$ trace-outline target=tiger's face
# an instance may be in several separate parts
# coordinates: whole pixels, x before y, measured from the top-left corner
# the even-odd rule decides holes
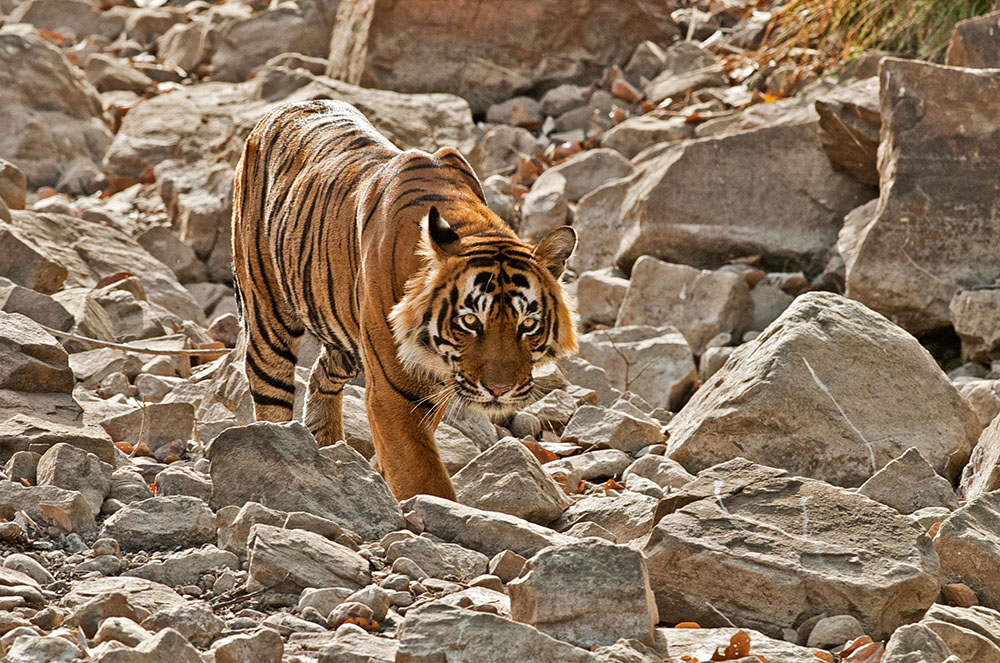
[[[393,309],[389,317],[397,343],[399,358],[410,370],[428,375],[442,383],[442,392],[494,416],[512,412],[531,401],[534,388],[531,369],[576,350],[575,313],[567,306],[558,279],[577,240],[571,227],[558,228],[533,247],[514,238],[480,237],[460,238],[432,207],[427,219],[424,252],[427,266],[408,283],[406,294]]]

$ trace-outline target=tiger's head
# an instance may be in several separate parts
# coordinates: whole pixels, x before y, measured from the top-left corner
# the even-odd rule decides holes
[[[459,236],[433,206],[425,219],[421,250],[425,261],[423,269],[408,281],[404,297],[394,306],[389,317],[401,361],[410,370],[434,377],[463,404],[470,405],[494,416],[510,413],[532,401],[532,369],[577,349],[576,314],[566,302],[559,279],[576,244],[576,233],[570,226],[559,227],[533,246],[510,236]]]

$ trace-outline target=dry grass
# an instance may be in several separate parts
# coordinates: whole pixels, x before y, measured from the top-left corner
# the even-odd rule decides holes
[[[906,56],[935,61],[942,61],[954,25],[959,21],[989,12],[993,8],[994,0],[789,0],[783,3],[775,2],[770,9],[772,16],[760,54],[775,63],[789,61],[802,63],[806,58],[813,62],[813,67],[827,70],[850,60],[864,50],[879,49]]]

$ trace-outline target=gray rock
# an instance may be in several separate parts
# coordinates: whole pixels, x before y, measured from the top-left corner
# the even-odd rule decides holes
[[[246,634],[239,633],[222,638],[213,643],[214,663],[281,663],[284,647],[284,643],[280,635],[274,630],[267,628],[263,628],[252,633]]]
[[[917,336],[951,325],[949,307],[956,291],[995,284],[1000,277],[1000,265],[995,258],[1000,247],[1000,237],[993,196],[987,192],[996,180],[996,147],[999,137],[989,129],[1000,117],[997,107],[979,102],[1000,93],[1000,78],[995,71],[957,68],[887,57],[880,62],[880,107],[883,124],[879,151],[880,197],[873,221],[862,232],[857,255],[846,271],[847,296],[865,303]],[[989,157],[973,160],[962,159],[972,145]],[[961,110],[948,100],[963,98]],[[972,185],[988,181],[991,186]]]
[[[579,275],[575,283],[576,289],[577,309],[581,323],[599,324],[613,326],[618,316],[621,305],[626,295],[629,285],[628,279],[624,278],[618,270],[610,268],[599,270],[591,270]]]
[[[624,470],[622,477],[627,482],[631,476],[641,477],[652,481],[662,488],[678,489],[696,478],[686,471],[680,463],[664,456],[653,454],[648,454],[635,460]]]
[[[38,36],[7,31],[0,38],[0,91],[0,127],[21,127],[18,131],[4,130],[0,144],[0,156],[15,164],[24,174],[30,187],[52,186],[76,194],[91,193],[105,180],[98,165],[111,140],[111,132],[104,122],[101,104],[95,89],[76,75],[60,49]],[[22,4],[10,21],[30,20],[31,10],[43,4],[36,0]],[[89,3],[80,1],[73,4],[98,17],[102,15]],[[74,21],[70,16],[62,15],[63,20]],[[69,6],[66,0],[61,0],[61,7]],[[76,175],[66,176],[75,169]]]
[[[0,369],[0,388],[32,393],[47,392],[71,393],[74,385],[73,374],[69,366],[67,353],[56,340],[31,319],[21,314],[0,312]]]
[[[170,268],[181,283],[186,283],[204,280],[206,275],[205,267],[191,247],[185,243],[171,230],[164,226],[153,226],[136,236],[136,241],[152,255]]]
[[[63,597],[62,602],[68,608],[75,609],[95,599],[100,599],[118,593],[124,596],[127,602],[140,617],[136,621],[140,621],[150,614],[169,606],[183,604],[186,600],[170,588],[160,583],[139,578],[125,577],[84,579],[73,584],[70,591]]]
[[[664,117],[653,111],[646,114],[628,118],[602,135],[600,141],[601,147],[616,150],[629,159],[633,159],[648,148],[654,145],[694,138],[694,126],[683,117],[672,116]]]
[[[9,480],[16,482],[26,481],[30,485],[37,484],[37,465],[40,458],[40,454],[28,451],[16,451],[10,458],[4,467],[3,472]]]
[[[367,585],[370,579],[367,561],[351,550],[314,533],[301,530],[290,530],[259,524],[252,527],[248,541],[249,557],[249,572],[257,587],[266,587],[279,583],[291,587],[343,587],[358,589]]]
[[[463,468],[480,453],[480,448],[463,433],[449,424],[441,423],[435,431],[434,437],[436,446],[441,460],[449,474],[453,475]]]
[[[724,136],[688,141],[641,162],[622,192],[618,209],[608,211],[621,227],[615,261],[627,272],[639,257],[647,254],[662,260],[705,268],[717,267],[733,258],[761,254],[763,263],[817,270],[822,264],[846,213],[872,197],[873,190],[834,168],[819,143],[816,123],[765,128]],[[719,182],[711,197],[705,197],[706,182]],[[668,217],[658,211],[670,209]]]
[[[7,279],[0,277],[0,310],[6,313],[19,313],[43,325],[63,331],[67,331],[74,325],[74,318],[62,305],[51,297],[35,290],[17,284]]]
[[[2,565],[6,568],[21,572],[31,577],[40,585],[46,585],[54,582],[53,576],[40,564],[32,558],[26,555],[18,553],[13,553],[5,557]]]
[[[199,584],[203,575],[221,569],[239,569],[239,558],[232,552],[221,550],[210,544],[200,549],[190,550],[173,553],[162,559],[156,559],[126,571],[121,575],[142,578],[173,587]]]
[[[541,5],[525,1],[483,13],[480,8],[456,6],[444,13],[435,13],[433,5],[418,3],[406,6],[376,4],[364,21],[367,47],[352,55],[331,59],[331,72],[354,71],[363,85],[384,89],[448,91],[470,100],[473,112],[482,114],[491,104],[509,99],[522,91],[541,89],[558,81],[589,85],[609,63],[624,63],[638,44],[648,39],[667,43],[678,33],[668,7],[650,7],[632,0],[614,5],[588,4],[580,14],[567,15],[562,4],[551,1]],[[358,26],[346,20],[334,27],[332,42],[348,41],[357,36]],[[399,25],[423,36],[421,47],[402,37]],[[580,35],[602,34],[601,38],[581,43]],[[540,109],[548,115],[555,110],[549,102]],[[537,48],[544,38],[545,49]]]
[[[725,365],[706,382],[667,427],[670,434],[667,454],[693,473],[737,456],[845,486],[858,486],[892,459],[914,446],[940,474],[952,452],[969,450],[977,434],[977,419],[931,357],[916,340],[879,315],[860,304],[831,293],[809,293],[799,297],[767,332],[739,348]]]
[[[658,499],[630,491],[626,491],[617,496],[589,495],[577,501],[568,509],[551,525],[557,530],[566,532],[575,525],[586,522],[597,524],[612,534],[616,542],[625,543],[648,534],[653,523],[654,512]]]
[[[800,646],[780,639],[773,639],[758,631],[743,626],[739,628],[734,627],[687,629],[657,629],[658,635],[665,640],[666,660],[671,661],[679,660],[683,656],[689,656],[700,661],[708,661],[718,648],[723,648],[729,644],[733,635],[742,629],[750,638],[751,653],[762,656],[768,661],[774,661],[782,663],[816,663],[819,659],[814,655],[817,650]],[[738,660],[750,662],[747,658]]]
[[[170,628],[165,628],[133,649],[111,649],[107,650],[95,659],[95,663],[204,663],[197,649],[188,642],[177,630]]]
[[[403,522],[396,503],[383,479],[356,453],[357,460],[329,458],[320,453],[311,434],[299,423],[284,424],[256,423],[248,426],[228,428],[212,441],[208,453],[214,490],[212,503],[216,508],[231,504],[241,505],[249,501],[257,501],[269,507],[289,511],[305,511],[334,521],[369,539],[403,528]]]
[[[141,473],[131,467],[124,467],[112,472],[111,488],[108,498],[128,504],[148,499],[152,496],[149,485],[144,481]]]
[[[653,645],[655,625],[659,620],[655,602],[642,556],[638,551],[597,540],[587,540],[571,544],[551,547],[539,553],[529,561],[531,571],[508,584],[511,603],[511,616],[516,621],[529,624],[557,639],[585,648],[595,645],[610,645],[622,638],[638,640],[648,645]]]
[[[528,240],[536,242],[555,229],[566,224],[568,215],[567,179],[553,169],[546,171],[534,182],[530,191],[523,196],[521,203],[521,222],[519,228],[519,235]]]
[[[111,641],[119,642],[129,647],[134,647],[145,641],[152,635],[133,620],[126,617],[107,617],[101,622],[93,639],[95,645]]]
[[[569,542],[570,538],[549,529],[506,514],[480,510],[435,497],[419,495],[400,504],[404,511],[414,511],[424,523],[426,532],[445,540],[490,556],[509,550],[524,556],[531,556],[546,546]]]
[[[1000,661],[1000,638],[997,634],[1000,627],[1000,613],[981,606],[969,608],[954,607],[934,604],[919,622],[902,627],[894,632],[888,643],[882,660],[887,663],[956,663],[960,661]]]
[[[501,125],[489,128],[477,141],[469,156],[470,162],[483,180],[495,175],[510,175],[517,165],[521,155],[530,155],[536,144],[534,135],[525,129],[506,125]]]
[[[877,151],[880,140],[881,118],[879,110],[879,79],[873,76],[852,81],[837,86],[816,100],[815,105],[818,114],[821,137],[824,149],[834,163],[846,169],[860,181],[872,185],[879,185],[879,174],[877,168]]]
[[[565,196],[569,201],[576,202],[588,193],[610,181],[628,176],[632,171],[632,167],[628,160],[612,149],[598,148],[578,153],[546,171],[561,174],[566,180]]]
[[[580,357],[604,369],[612,386],[623,391],[628,390],[640,395],[653,406],[676,410],[684,402],[696,379],[696,370],[691,350],[683,336],[673,327],[630,326],[591,332],[580,337]]]
[[[962,384],[956,384],[958,391],[977,414],[981,430],[985,430],[1000,413],[1000,380],[994,379],[990,380],[971,380]]]
[[[83,656],[83,651],[76,645],[64,638],[56,636],[47,636],[23,635],[16,638],[12,643],[10,649],[4,659],[6,663],[71,663]]]
[[[42,486],[27,486],[11,481],[0,481],[0,512],[7,521],[13,518],[16,511],[23,510],[36,523],[48,525],[60,533],[75,532],[83,534],[93,533],[95,527],[94,514],[84,496],[79,492],[48,485]]]
[[[100,92],[107,92],[115,90],[125,90],[134,92],[140,95],[155,87],[155,83],[150,77],[133,67],[117,58],[99,53],[92,53],[84,63],[84,70],[88,81]]]
[[[474,458],[460,471],[454,475],[453,480],[459,502],[476,508],[509,514],[539,524],[547,524],[559,516],[570,504],[569,499],[558,485],[552,480],[532,453],[516,439],[508,437],[501,440]]]
[[[111,493],[113,466],[101,461],[97,456],[69,444],[60,443],[51,447],[40,457],[37,467],[37,477],[38,485],[50,485],[81,493],[95,516],[99,513],[104,500]]]
[[[243,557],[247,556],[247,541],[252,527],[256,524],[263,524],[292,529],[300,529],[312,532],[341,544],[348,544],[350,539],[356,535],[350,534],[335,522],[306,512],[286,512],[268,508],[256,502],[248,502],[238,509],[233,505],[219,510],[217,517],[219,525],[219,542],[221,547]]]
[[[834,615],[819,620],[813,627],[809,634],[807,646],[828,650],[843,646],[864,635],[864,629],[858,620],[850,615]]]
[[[599,445],[632,454],[647,446],[660,443],[663,439],[659,425],[646,420],[637,418],[620,411],[585,405],[577,410],[563,432],[563,438],[577,440],[583,446]]]
[[[884,638],[897,627],[917,619],[937,598],[940,574],[938,559],[929,540],[914,520],[852,491],[807,478],[790,477],[783,471],[736,459],[707,470],[659,510],[664,514],[642,545],[661,618],[668,623],[691,620],[710,627],[726,619],[767,633],[780,634],[806,614],[849,614],[857,618],[872,638]],[[769,596],[767,602],[745,602],[738,596]],[[804,538],[810,543],[805,553],[800,546]]]
[[[386,561],[393,562],[399,558],[404,557],[413,561],[430,577],[443,579],[450,575],[464,580],[468,580],[486,572],[490,559],[484,554],[449,543],[435,543],[430,538],[413,536],[392,543],[386,547]]]
[[[214,515],[205,502],[196,497],[179,496],[155,497],[130,504],[115,513],[105,521],[100,536],[115,538],[123,549],[132,551],[151,550],[176,546],[195,546],[216,541],[216,521]]]
[[[201,647],[207,647],[225,627],[224,622],[214,614],[211,607],[203,601],[190,601],[185,603],[165,608],[152,614],[141,622],[142,627],[154,633],[169,627],[175,629],[192,644]]]
[[[447,660],[453,663],[496,663],[518,660],[557,661],[568,663],[597,663],[598,658],[585,650],[557,640],[530,626],[505,619],[496,615],[472,611],[436,603],[432,603],[409,612],[399,631],[399,647],[395,659],[396,663],[415,663]]]
[[[1000,417],[997,417],[982,433],[973,451],[968,465],[964,468],[961,483],[961,487],[967,499],[973,499],[994,490],[1000,489]]]
[[[373,636],[353,625],[344,625],[337,629],[335,638],[321,649],[319,655],[319,663],[394,663],[399,642],[389,638]]]
[[[206,502],[210,502],[212,495],[212,484],[209,478],[194,471],[191,467],[170,466],[165,470],[158,473],[155,478],[158,495],[166,496],[173,495],[184,495],[198,498]]]
[[[922,508],[935,506],[956,509],[958,504],[950,482],[937,474],[916,448],[910,447],[899,457],[891,461],[858,488],[859,493],[893,508],[901,513],[910,514]]]
[[[26,201],[26,194],[27,182],[24,173],[12,163],[6,160],[0,159],[0,198],[9,209],[24,209]]]
[[[723,270],[717,271],[699,270],[689,266],[667,263],[645,255],[638,259],[634,265],[628,291],[619,311],[616,326],[647,325],[657,327],[672,325],[684,335],[695,355],[700,355],[712,340],[721,334],[729,334],[731,338],[739,338],[750,325],[753,308],[750,292],[744,279],[736,272]],[[650,292],[658,293],[655,297],[649,297]]]
[[[974,590],[983,606],[1000,610],[1000,535],[1000,492],[993,491],[969,500],[942,522],[933,541],[935,550],[940,558],[943,577],[947,580],[959,580]]]
[[[148,617],[152,613],[148,609],[131,601],[129,595],[122,591],[112,591],[92,598],[77,606],[65,621],[65,625],[71,627],[77,627],[89,637],[94,637],[101,623],[106,619],[112,617],[118,617],[127,618],[137,623]]]
[[[568,263],[569,267],[577,273],[604,268],[614,264],[619,245],[613,238],[619,238],[628,229],[619,212],[629,191],[630,184],[638,178],[634,173],[630,178],[611,181],[581,198],[574,213],[573,224],[578,234],[577,246]]]
[[[962,341],[962,356],[965,361],[987,363],[995,359],[1000,359],[1000,334],[997,330],[1000,325],[1000,318],[997,311],[1000,306],[1000,288],[960,291],[955,293],[949,307],[949,313],[952,324]]]
[[[960,21],[954,27],[945,57],[945,63],[952,66],[974,68],[995,68],[1000,67],[1000,60],[997,56],[996,49],[997,36],[996,31],[996,16],[994,12]]]
[[[536,417],[541,423],[544,428],[563,427],[569,421],[580,404],[578,399],[565,390],[561,389],[554,389],[524,409],[525,412]]]
[[[618,449],[601,449],[563,458],[544,464],[543,469],[552,477],[563,477],[567,486],[577,486],[580,480],[617,477],[631,462],[627,453]]]
[[[621,391],[611,386],[609,380],[607,372],[602,368],[593,364],[579,356],[562,357],[556,362],[559,369],[571,383],[594,391],[597,397],[597,404],[604,406],[610,406],[620,396]]]

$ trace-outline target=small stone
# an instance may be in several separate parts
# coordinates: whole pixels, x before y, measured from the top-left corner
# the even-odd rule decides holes
[[[574,525],[583,522],[595,523],[611,533],[615,541],[624,543],[646,535],[652,525],[657,499],[629,491],[616,495],[603,495],[599,493],[591,494],[577,501],[557,520],[551,525],[556,529],[564,532]]]
[[[42,585],[46,585],[55,582],[55,578],[40,564],[34,559],[26,555],[18,553],[13,553],[4,558],[3,565],[6,568],[13,569],[31,577],[37,582]]]
[[[994,609],[1000,609],[1000,517],[1000,491],[986,493],[968,501],[942,522],[933,540],[934,548],[940,558],[942,578],[947,581],[959,580],[970,587],[979,598],[982,605]]]
[[[67,443],[58,443],[49,448],[39,459],[37,471],[39,485],[51,485],[80,492],[84,497],[93,514],[97,515],[105,498],[111,493],[113,466],[103,462],[95,455]]]
[[[123,564],[120,558],[113,555],[100,555],[85,561],[76,566],[77,570],[81,572],[92,571],[96,571],[105,576],[114,576],[119,574],[122,570]]]
[[[109,617],[125,617],[139,624],[152,613],[143,606],[132,603],[128,594],[121,591],[111,591],[111,592],[94,597],[75,608],[72,614],[65,622],[67,626],[74,627],[79,626],[88,637],[94,637],[101,623]]]
[[[331,628],[337,628],[349,619],[368,620],[374,619],[374,613],[371,607],[362,603],[356,602],[344,602],[334,608],[328,616],[327,621]]]
[[[469,587],[481,587],[503,593],[505,592],[503,581],[498,576],[491,574],[484,574],[472,579],[469,583]]]
[[[141,622],[142,627],[154,633],[169,627],[175,629],[191,643],[199,647],[207,647],[224,628],[224,622],[216,616],[209,605],[203,601],[190,601],[166,608],[152,614]]]
[[[397,557],[392,563],[392,568],[393,573],[403,575],[413,580],[418,580],[429,577],[429,574],[425,571],[414,561],[406,557]]]
[[[521,200],[521,223],[518,234],[527,240],[536,241],[542,239],[545,235],[566,223],[568,213],[567,180],[558,172],[546,171],[533,184],[531,190]]]
[[[372,584],[355,592],[346,599],[345,603],[355,602],[363,604],[367,606],[372,610],[373,614],[372,618],[379,622],[383,621],[385,618],[390,606],[390,593],[377,585]]]
[[[489,573],[500,578],[502,582],[506,583],[520,576],[526,564],[527,560],[520,555],[509,550],[506,550],[496,554],[490,561],[489,566]]]
[[[352,550],[311,532],[300,530],[287,530],[272,526],[259,524],[251,528],[248,540],[250,576],[260,588],[277,584],[298,588],[339,586],[356,589],[368,585],[370,578],[368,562]]]
[[[678,489],[695,478],[692,474],[688,473],[680,463],[661,455],[647,454],[639,458],[626,468],[622,475],[626,482],[633,476],[641,477],[652,481],[662,488]]]
[[[895,509],[901,513],[910,514],[922,508],[935,506],[956,509],[958,504],[950,482],[938,475],[916,448],[910,447],[901,456],[888,463],[858,488],[858,492]]]
[[[308,608],[314,609],[325,617],[337,606],[343,602],[354,593],[351,589],[344,587],[325,587],[321,588],[307,588],[303,590],[296,608],[301,612]]]
[[[594,522],[588,521],[580,521],[567,528],[564,533],[575,538],[584,538],[595,537],[613,543],[617,543],[616,536],[610,531]]]
[[[128,647],[135,647],[153,635],[134,621],[126,617],[108,617],[102,621],[93,639],[95,645],[105,642],[112,641],[120,642]]]
[[[158,633],[147,639],[133,649],[115,649],[107,651],[97,659],[94,663],[204,663],[198,651],[176,630],[172,628],[165,628]]]
[[[412,536],[388,545],[386,552],[386,561],[394,561],[399,558],[406,558],[417,564],[419,569],[425,573],[427,577],[442,578],[453,576],[465,579],[472,578],[485,572],[488,565],[488,557],[478,552],[450,543],[437,543],[425,536]],[[405,573],[393,565],[393,570]]]
[[[620,411],[586,405],[576,411],[563,432],[563,439],[574,439],[584,446],[598,445],[615,449],[628,453],[633,453],[644,447],[661,442],[663,438],[659,425],[633,417]]]
[[[211,480],[190,468],[178,466],[171,466],[157,474],[155,480],[157,488],[157,495],[165,496],[172,495],[184,495],[197,498],[209,503],[212,497],[212,485]]]
[[[202,500],[184,495],[152,498],[130,504],[107,519],[100,535],[116,539],[122,548],[128,550],[153,550],[170,546],[196,546],[216,540],[216,521],[213,513]]]
[[[807,646],[827,650],[842,646],[865,634],[864,629],[858,620],[850,615],[834,615],[819,620],[812,629],[809,635]]]
[[[220,639],[213,643],[214,663],[281,663],[284,650],[284,642],[280,635],[277,631],[268,628],[264,628],[250,634],[235,634]]]
[[[547,524],[560,515],[570,504],[569,499],[561,489],[547,474],[535,456],[516,439],[509,437],[501,440],[474,458],[460,471],[453,476],[458,502],[486,510],[507,513],[540,524]]]

